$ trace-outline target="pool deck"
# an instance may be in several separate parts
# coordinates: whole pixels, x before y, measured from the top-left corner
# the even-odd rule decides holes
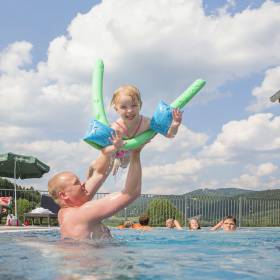
[[[9,232],[32,231],[42,231],[57,230],[60,228],[58,227],[53,227],[35,226],[7,226],[3,225],[2,227],[0,224],[0,234],[5,232]]]

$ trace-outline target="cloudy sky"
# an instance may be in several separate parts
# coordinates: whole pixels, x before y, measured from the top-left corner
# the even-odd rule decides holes
[[[11,0],[0,3],[0,153],[11,152],[36,156],[51,166],[51,172],[39,180],[27,180],[19,182],[25,185],[32,185],[39,189],[46,189],[49,177],[57,171],[72,170],[84,179],[88,164],[97,156],[98,152],[82,141],[93,113],[91,107],[91,77],[95,60],[102,57],[105,65],[104,82],[104,98],[107,112],[111,122],[117,117],[108,105],[113,91],[122,84],[134,84],[140,89],[143,101],[142,115],[151,116],[160,99],[170,103],[198,77],[207,80],[205,88],[185,107],[182,125],[175,139],[170,140],[158,135],[143,151],[143,193],[180,194],[199,188],[237,187],[255,190],[280,188],[280,163],[279,159],[280,145],[280,104],[271,103],[269,97],[280,89],[280,1],[244,0],[152,0],[58,1],[19,1]],[[126,174],[122,170],[115,179],[110,177],[100,192],[119,190]]]

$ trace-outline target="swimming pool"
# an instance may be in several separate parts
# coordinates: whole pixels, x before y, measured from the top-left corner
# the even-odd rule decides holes
[[[16,279],[27,280],[48,279],[65,280],[88,279],[147,279],[151,280],[168,279],[280,279],[280,228],[245,228],[231,233],[219,232],[209,232],[207,229],[193,232],[186,230],[182,231],[158,228],[148,232],[144,232],[133,230],[123,230],[111,229],[115,240],[102,242],[90,241],[86,242],[60,241],[59,231],[44,231],[0,233],[0,264],[1,280],[11,280]]]

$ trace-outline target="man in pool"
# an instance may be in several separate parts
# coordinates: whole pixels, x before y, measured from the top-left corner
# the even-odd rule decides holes
[[[82,183],[74,173],[70,172],[62,172],[57,174],[51,178],[48,184],[48,189],[50,194],[53,198],[61,207],[58,214],[58,220],[62,238],[82,239],[103,238],[111,237],[109,229],[100,222],[104,219],[111,216],[128,205],[138,197],[141,193],[141,186],[142,172],[140,158],[140,152],[141,148],[131,151],[130,165],[124,187],[120,192],[111,194],[97,200],[91,200],[107,177],[110,172],[110,163],[116,151],[124,144],[120,135],[112,136],[112,141],[113,145],[102,150],[100,155],[96,161],[92,164],[89,170],[89,175],[86,182]]]

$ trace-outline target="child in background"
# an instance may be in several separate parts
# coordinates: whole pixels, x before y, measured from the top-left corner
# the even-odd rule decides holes
[[[175,228],[181,230],[182,230],[182,228],[179,222],[180,221],[178,221],[174,218],[170,218],[166,220],[166,227],[171,229]]]
[[[231,216],[226,216],[225,218],[218,223],[213,227],[209,230],[216,230],[220,228],[224,230],[225,231],[229,232],[231,231],[235,231],[237,227],[237,222],[235,217]]]
[[[129,85],[124,85],[117,89],[114,93],[111,102],[111,104],[119,115],[121,117],[110,126],[117,132],[120,132],[123,136],[124,139],[129,139],[134,137],[150,128],[150,119],[141,115],[140,111],[142,104],[141,96],[139,90],[135,86]],[[172,113],[173,119],[170,127],[166,136],[167,138],[172,138],[176,135],[182,120],[182,112],[178,109],[174,109]],[[116,159],[114,163],[113,172],[114,176],[117,172],[119,167],[126,168],[129,162],[129,156],[127,151],[119,151],[116,155]]]
[[[188,223],[188,226],[190,230],[197,230],[201,229],[200,223],[199,222],[197,218],[191,218]]]

